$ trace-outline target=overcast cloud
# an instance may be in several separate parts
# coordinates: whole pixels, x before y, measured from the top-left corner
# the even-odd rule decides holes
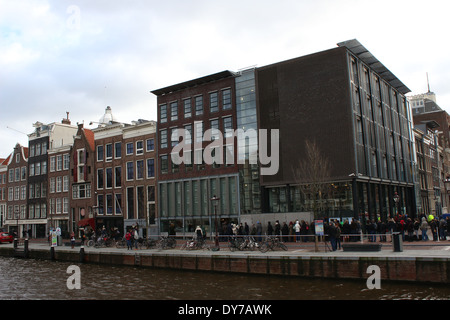
[[[377,58],[416,94],[427,92],[426,72],[429,73],[431,88],[437,95],[438,105],[450,112],[449,33],[448,1],[405,1],[325,0],[303,1],[229,0],[225,1],[207,0],[127,1],[107,0],[0,0],[0,159],[10,153],[17,142],[28,146],[27,134],[33,131],[32,124],[38,121],[45,123],[58,122],[69,112],[72,123],[98,121],[106,106],[110,106],[119,121],[128,122],[139,119],[156,120],[156,97],[149,91],[224,70],[235,70],[254,65],[261,66],[332,48],[339,42],[356,38]]]

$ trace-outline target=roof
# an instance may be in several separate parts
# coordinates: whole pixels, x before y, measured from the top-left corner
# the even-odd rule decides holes
[[[403,94],[411,92],[411,90],[404,84],[390,71],[377,59],[357,40],[353,39],[336,44],[340,47],[345,47],[349,50],[376,72],[386,81],[393,87]]]
[[[181,90],[192,87],[198,86],[206,83],[215,81],[230,77],[233,77],[237,75],[236,73],[227,70],[199,78],[173,85],[163,88],[151,91],[151,92],[157,96],[161,96],[169,93]]]

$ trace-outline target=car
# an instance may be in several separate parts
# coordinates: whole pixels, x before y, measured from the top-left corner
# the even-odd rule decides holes
[[[8,242],[11,243],[13,242],[13,236],[5,232],[0,232],[0,243]]]

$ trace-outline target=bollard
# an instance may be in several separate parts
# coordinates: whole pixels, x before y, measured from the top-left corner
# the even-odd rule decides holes
[[[16,238],[14,238],[14,245],[13,243],[14,249],[16,249],[18,248],[18,239]]]
[[[83,263],[85,258],[85,254],[84,247],[85,246],[81,245],[79,256],[79,262]]]
[[[29,251],[28,245],[28,241],[30,240],[26,239],[25,238],[24,245],[24,258],[28,258],[28,249]]]
[[[51,260],[56,260],[55,255],[55,249],[52,245],[50,249]]]

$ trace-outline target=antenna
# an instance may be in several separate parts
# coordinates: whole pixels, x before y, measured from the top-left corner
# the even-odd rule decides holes
[[[427,75],[427,79],[428,93],[430,93],[430,85],[429,81],[428,72],[425,74]]]
[[[17,132],[28,136],[29,135],[25,133],[15,129],[7,126],[8,129],[12,130]]]

